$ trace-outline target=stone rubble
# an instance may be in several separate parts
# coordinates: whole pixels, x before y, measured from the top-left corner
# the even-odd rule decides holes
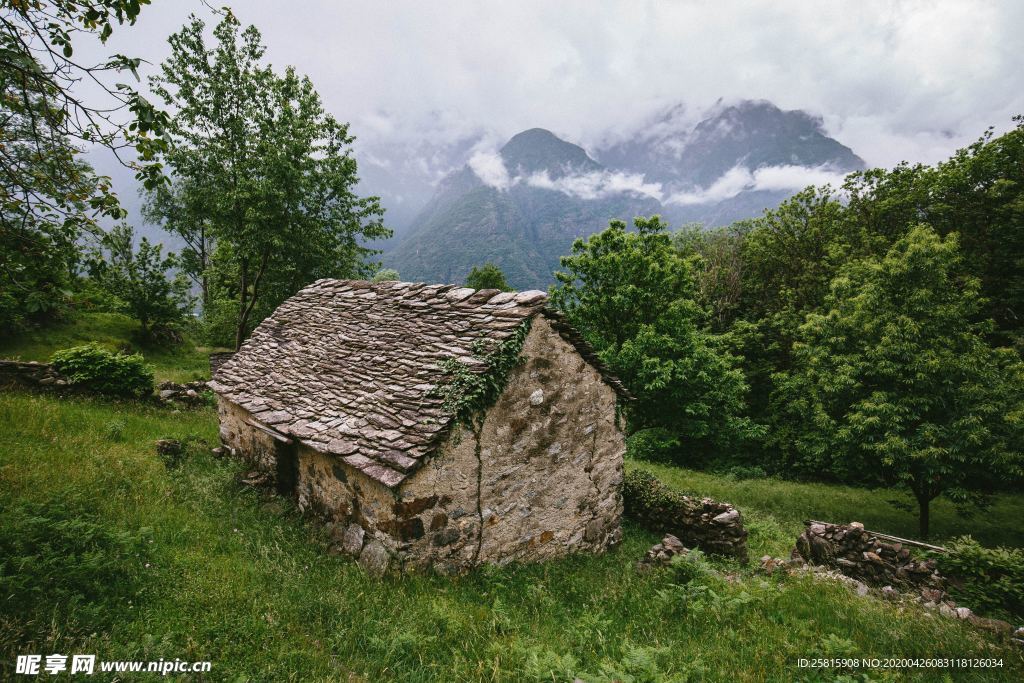
[[[31,361],[0,360],[0,387],[14,387],[45,388],[65,390],[71,390],[70,382],[53,368],[51,364]]]
[[[656,544],[650,548],[642,559],[637,563],[638,569],[645,569],[657,566],[666,566],[671,564],[672,558],[676,556],[684,556],[690,552],[677,537],[671,534],[666,534],[660,543]]]
[[[157,384],[157,396],[162,402],[170,404],[179,404],[189,407],[196,407],[206,404],[207,400],[206,394],[209,390],[206,381],[193,381],[182,384],[169,381],[165,381]]]
[[[0,387],[9,387],[14,386],[57,391],[63,394],[79,391],[49,363],[0,360]],[[208,401],[204,393],[210,391],[206,381],[195,381],[182,384],[166,381],[157,385],[157,398],[162,402],[169,405],[194,407],[203,405]]]
[[[1014,631],[1012,624],[1002,620],[981,617],[968,608],[959,605],[947,595],[947,580],[938,572],[934,559],[918,560],[911,557],[909,551],[897,542],[886,542],[866,531],[861,523],[853,522],[848,525],[813,523],[798,538],[789,561],[765,555],[760,559],[760,571],[767,574],[779,572],[789,574],[806,573],[848,584],[861,597],[873,594],[887,601],[913,603],[947,618],[962,620],[989,632],[1006,635]],[[1024,626],[1015,631],[1021,634],[1020,644],[1024,645]]]

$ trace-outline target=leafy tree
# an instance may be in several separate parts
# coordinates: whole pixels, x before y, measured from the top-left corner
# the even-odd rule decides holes
[[[959,232],[965,267],[981,281],[981,293],[985,300],[981,313],[996,322],[993,339],[998,344],[1020,342],[1024,335],[1024,258],[1020,258],[1024,250],[1024,195],[1024,117],[1017,116],[1015,128],[998,137],[990,129],[975,143],[956,152],[953,157],[932,167],[902,164],[889,171],[878,169],[855,174],[848,179],[845,188],[850,198],[845,220],[863,236],[863,241],[882,242],[881,252],[918,222],[927,222],[941,235]]]
[[[782,203],[778,208],[733,229],[738,236],[740,253],[730,265],[742,274],[737,300],[729,300],[732,305],[728,339],[733,349],[742,355],[745,375],[750,387],[749,402],[751,415],[762,421],[767,419],[768,401],[772,388],[771,374],[791,367],[790,348],[805,314],[819,309],[838,268],[850,258],[851,251],[841,219],[843,207],[830,188],[809,187]]]
[[[843,480],[906,485],[918,502],[920,535],[929,536],[929,502],[943,494],[963,506],[983,502],[983,493],[998,482],[1022,475],[1021,440],[1024,417],[1024,367],[1015,351],[990,349],[984,338],[992,325],[975,321],[983,305],[977,278],[964,277],[957,234],[941,238],[928,226],[915,227],[883,256],[850,262],[832,282],[823,312],[808,314],[793,347],[794,371],[778,375],[773,407],[778,416],[774,444],[788,454],[792,468],[809,473],[827,471]]]
[[[179,263],[174,253],[162,254],[162,244],[152,244],[143,236],[136,251],[133,247],[134,232],[130,226],[122,225],[114,228],[101,239],[102,249],[98,250],[90,266],[91,274],[105,289],[122,302],[123,310],[139,321],[144,336],[151,337],[157,329],[167,329],[174,324],[182,321],[192,310],[194,302],[190,295],[187,278],[180,272],[169,280],[167,272],[178,267]]]
[[[211,304],[210,270],[214,249],[213,231],[210,219],[211,210],[209,205],[199,203],[210,199],[205,193],[188,190],[184,181],[176,180],[156,187],[149,194],[148,201],[144,204],[143,213],[148,222],[162,225],[164,229],[182,239],[185,247],[179,254],[179,267],[199,288],[203,310],[207,310]]]
[[[176,182],[177,196],[165,206],[183,205],[208,221],[186,220],[181,228],[192,233],[196,245],[210,238],[216,246],[212,253],[204,246],[209,269],[217,270],[219,290],[207,293],[207,300],[235,300],[234,344],[236,349],[254,325],[287,297],[312,280],[322,277],[350,277],[372,273],[364,258],[373,252],[361,242],[388,236],[377,198],[359,198],[351,191],[358,179],[347,127],[325,112],[312,83],[289,68],[280,76],[262,62],[264,51],[259,31],[251,26],[243,30],[229,10],[214,30],[215,46],[206,46],[203,22],[196,18],[170,38],[172,53],[153,82],[155,92],[177,113],[169,129],[171,145],[165,156]],[[161,212],[158,196],[153,211]],[[209,236],[196,234],[209,228]]]
[[[383,268],[375,273],[372,278],[372,282],[395,281],[400,280],[399,272],[395,269],[391,268]]]
[[[10,332],[26,321],[60,311],[72,285],[83,235],[95,234],[99,217],[122,218],[123,212],[107,178],[98,176],[78,158],[81,144],[101,145],[119,155],[124,148],[133,146],[139,161],[125,161],[149,187],[158,184],[161,170],[152,155],[162,147],[160,133],[167,118],[127,85],[109,86],[108,77],[121,71],[134,71],[140,61],[117,54],[105,62],[89,65],[74,57],[74,45],[84,34],[105,43],[117,24],[133,23],[145,1],[123,0],[35,0],[31,2],[0,1],[0,232],[0,329]],[[85,80],[95,84],[101,93],[98,101],[85,101],[73,90],[75,83]]]
[[[720,339],[704,331],[705,313],[696,302],[692,264],[673,247],[671,235],[658,217],[635,219],[636,232],[629,232],[621,221],[613,221],[606,230],[574,243],[571,255],[561,258],[563,270],[555,274],[559,283],[552,292],[552,303],[561,308],[637,398],[628,412],[632,428],[661,427],[683,438],[694,451],[733,445],[758,433],[752,422],[741,416],[746,388],[741,372],[734,367],[735,360],[721,348]]]
[[[505,275],[496,264],[489,262],[480,267],[474,266],[466,277],[465,286],[471,288],[479,290],[484,289],[497,289],[503,291],[511,291],[512,289],[506,280]]]
[[[737,317],[743,290],[743,250],[745,237],[755,225],[754,221],[747,220],[738,222],[726,227],[708,229],[699,223],[685,225],[673,234],[673,244],[684,257],[696,257],[694,264],[698,301],[709,312],[712,329],[719,332],[727,330]]]

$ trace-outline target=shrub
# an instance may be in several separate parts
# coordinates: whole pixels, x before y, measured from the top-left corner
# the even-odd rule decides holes
[[[396,281],[400,280],[399,272],[395,269],[391,268],[383,268],[375,273],[372,277],[372,282]]]
[[[948,545],[949,552],[940,559],[940,571],[951,579],[952,586],[951,591],[956,600],[976,611],[1006,617],[1024,618],[1024,548],[985,548],[969,536],[956,539]]]
[[[650,428],[637,431],[626,439],[626,457],[654,462],[675,462],[680,444],[679,439],[668,431],[662,428]]]
[[[98,393],[111,396],[140,398],[152,394],[154,377],[152,369],[147,365],[140,354],[127,355],[108,351],[93,343],[62,350],[53,354],[51,361],[55,369],[67,378],[71,384]]]

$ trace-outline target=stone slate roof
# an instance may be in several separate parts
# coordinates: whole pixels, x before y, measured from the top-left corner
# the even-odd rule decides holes
[[[507,292],[405,282],[371,282],[322,279],[292,296],[259,325],[240,350],[220,367],[209,386],[217,393],[251,413],[256,421],[317,450],[337,457],[391,488],[400,485],[436,447],[452,424],[452,417],[441,410],[442,400],[429,392],[446,378],[439,363],[452,356],[483,372],[483,363],[471,354],[477,339],[506,340],[521,323],[541,312],[564,338],[573,344],[623,398],[631,398],[618,380],[608,374],[585,342],[555,311],[545,308],[546,296],[542,291]]]

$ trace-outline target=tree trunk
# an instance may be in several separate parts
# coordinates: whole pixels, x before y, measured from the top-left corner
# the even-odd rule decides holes
[[[238,324],[236,331],[235,350],[239,350],[243,340],[245,329],[258,298],[261,279],[266,271],[269,262],[270,252],[268,248],[263,254],[260,263],[259,268],[255,274],[252,284],[252,294],[248,298],[248,305],[245,304],[246,297],[243,290],[242,303],[242,307]]]
[[[919,533],[921,540],[928,540],[929,535],[930,517],[930,498],[927,496],[918,496],[919,516]]]
[[[201,270],[201,293],[204,316],[208,313],[210,301],[209,298],[209,280],[208,276],[209,270],[209,260],[207,246],[207,240],[205,226],[205,222],[201,222],[200,233],[200,246],[199,255]]]
[[[247,259],[242,258],[240,264],[239,311],[236,323],[235,346],[235,351],[239,350],[242,343],[242,338],[244,333],[245,319],[245,313],[247,304],[248,286],[248,266]]]

